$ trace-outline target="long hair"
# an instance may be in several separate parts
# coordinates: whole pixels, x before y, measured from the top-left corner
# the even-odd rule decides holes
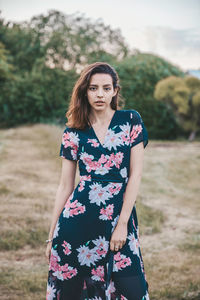
[[[112,99],[110,105],[112,109],[117,110],[119,107],[119,101],[121,98],[120,92],[121,88],[119,84],[119,78],[117,73],[114,68],[107,63],[103,62],[95,62],[85,67],[81,73],[79,78],[75,84],[73,89],[68,111],[66,112],[66,116],[69,121],[65,124],[69,127],[79,129],[83,129],[88,126],[91,126],[89,119],[90,109],[91,111],[90,105],[87,98],[87,91],[90,82],[91,76],[97,73],[102,73],[111,75],[114,89],[117,88],[117,93]]]

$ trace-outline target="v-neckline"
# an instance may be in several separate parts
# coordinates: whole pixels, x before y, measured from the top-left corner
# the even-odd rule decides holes
[[[112,124],[117,111],[119,110],[115,110],[115,111],[111,119],[106,131],[104,138],[103,143],[101,143],[92,125],[91,126],[92,129],[95,136],[101,147],[104,147],[105,140],[108,133],[108,131],[110,128]]]

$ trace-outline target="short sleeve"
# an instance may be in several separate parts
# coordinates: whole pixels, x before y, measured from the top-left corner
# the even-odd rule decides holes
[[[130,120],[131,124],[130,133],[130,147],[134,147],[136,145],[141,142],[143,142],[144,148],[147,146],[148,142],[148,133],[141,116],[136,110],[131,110],[129,111],[130,115]]]
[[[71,128],[67,127],[66,127],[64,131],[62,136],[62,140],[60,148],[60,156],[63,158],[71,160],[78,160],[78,152],[79,140],[79,136],[77,132]]]

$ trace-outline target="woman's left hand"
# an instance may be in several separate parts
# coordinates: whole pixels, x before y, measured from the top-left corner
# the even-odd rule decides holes
[[[127,236],[127,224],[120,224],[118,223],[114,230],[114,232],[112,234],[110,242],[110,247],[111,251],[117,251],[121,249],[126,242]]]

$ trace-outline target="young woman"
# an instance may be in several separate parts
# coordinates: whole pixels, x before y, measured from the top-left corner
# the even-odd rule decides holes
[[[63,133],[60,154],[63,159],[60,183],[57,191],[51,226],[47,243],[46,255],[49,265],[46,300],[59,300],[97,300],[112,299],[149,300],[148,288],[139,241],[139,231],[135,203],[139,188],[142,172],[144,149],[148,143],[148,135],[140,114],[135,110],[118,110],[118,103],[120,87],[117,73],[108,63],[97,62],[86,67],[82,72],[74,87],[69,108],[67,113],[68,123]],[[79,166],[80,178],[78,184],[74,187],[77,162]]]

